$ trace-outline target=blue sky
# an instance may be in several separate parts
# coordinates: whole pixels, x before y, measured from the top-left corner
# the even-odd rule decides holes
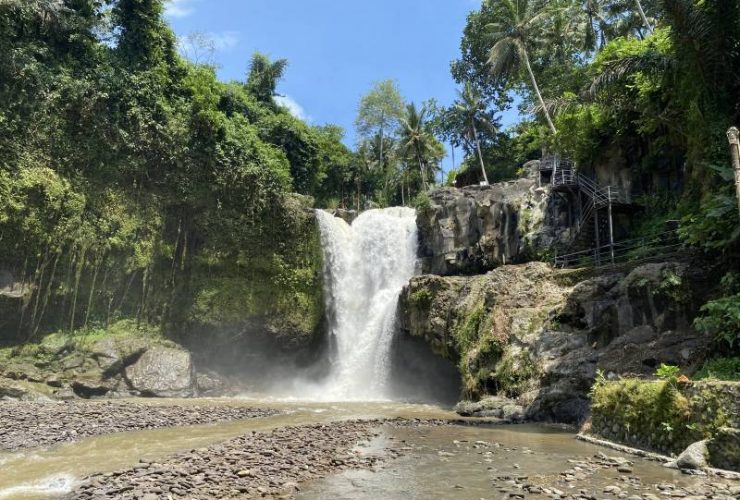
[[[480,0],[171,0],[167,6],[167,19],[181,38],[195,32],[204,33],[212,39],[216,49],[214,56],[220,79],[244,79],[251,54],[259,50],[274,58],[289,59],[288,71],[278,89],[294,112],[316,125],[332,123],[342,126],[347,132],[346,143],[352,146],[354,142],[353,123],[360,98],[379,80],[395,78],[406,100],[418,102],[434,97],[444,106],[455,98],[455,83],[450,76],[449,63],[459,55],[459,45],[467,14],[479,6]],[[506,125],[516,120],[517,114],[514,110],[503,117]],[[450,167],[448,158],[445,170]]]

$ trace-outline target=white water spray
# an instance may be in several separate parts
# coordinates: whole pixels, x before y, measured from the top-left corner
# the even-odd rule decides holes
[[[390,367],[390,351],[396,326],[396,309],[400,292],[417,270],[417,231],[415,211],[409,208],[389,208],[362,212],[351,226],[341,219],[323,211],[317,212],[324,254],[324,289],[331,333],[336,341],[336,354],[330,375],[321,388],[320,398],[332,400],[370,400],[387,398]]]

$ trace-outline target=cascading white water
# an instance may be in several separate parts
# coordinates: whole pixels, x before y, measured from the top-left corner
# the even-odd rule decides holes
[[[324,254],[324,287],[331,331],[336,343],[336,352],[331,372],[321,389],[321,398],[335,400],[362,400],[383,399],[387,398],[391,346],[396,326],[396,309],[400,292],[417,270],[417,231],[415,211],[409,208],[388,208],[362,212],[350,226],[344,220],[322,211],[317,212]]]

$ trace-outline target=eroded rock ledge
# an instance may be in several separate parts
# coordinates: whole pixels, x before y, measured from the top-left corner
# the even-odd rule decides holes
[[[430,192],[430,206],[418,210],[417,221],[420,237],[420,253],[424,273],[440,275],[467,275],[484,272],[500,265],[524,262],[543,253],[554,243],[567,236],[565,220],[558,220],[568,212],[557,208],[560,199],[550,196],[549,187],[540,187],[534,178],[525,178],[483,187],[473,186],[460,189],[447,187]]]
[[[611,378],[623,375],[649,376],[661,362],[680,366],[689,374],[702,363],[710,347],[711,339],[692,330],[689,320],[701,303],[707,272],[680,262],[645,264],[632,270],[589,276],[581,272],[552,269],[548,264],[534,262],[522,265],[500,267],[486,274],[472,277],[423,275],[413,278],[402,294],[400,306],[400,321],[403,334],[423,338],[439,355],[458,363],[466,398],[477,400],[489,395],[505,396],[524,409],[528,419],[575,423],[583,420],[590,410],[588,395],[598,368]],[[499,412],[499,403],[489,410]]]

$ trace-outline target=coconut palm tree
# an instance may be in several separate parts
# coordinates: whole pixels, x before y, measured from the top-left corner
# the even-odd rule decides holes
[[[485,106],[480,93],[467,81],[462,91],[458,91],[458,99],[453,105],[456,110],[463,116],[466,129],[465,134],[475,146],[480,164],[483,179],[487,185],[489,183],[481,150],[480,140],[476,123],[480,123],[488,127],[492,128],[492,124],[487,120],[483,114]]]
[[[585,19],[584,49],[589,52],[598,50],[607,44],[609,38],[610,26],[608,19],[607,5],[608,0],[582,0],[582,9]]]
[[[544,116],[551,131],[555,135],[557,131],[545,104],[530,62],[529,53],[531,45],[540,34],[545,23],[553,12],[551,8],[529,0],[500,0],[501,8],[499,14],[499,21],[488,25],[486,29],[491,33],[494,43],[489,52],[488,62],[493,76],[500,77],[518,70],[520,64],[524,64]]]
[[[429,130],[429,126],[426,119],[427,110],[424,106],[419,110],[414,103],[406,105],[406,114],[401,120],[401,135],[400,140],[401,146],[408,157],[412,157],[417,161],[419,168],[422,181],[422,186],[426,191],[427,185],[427,165],[429,157],[435,154],[435,139]]]

